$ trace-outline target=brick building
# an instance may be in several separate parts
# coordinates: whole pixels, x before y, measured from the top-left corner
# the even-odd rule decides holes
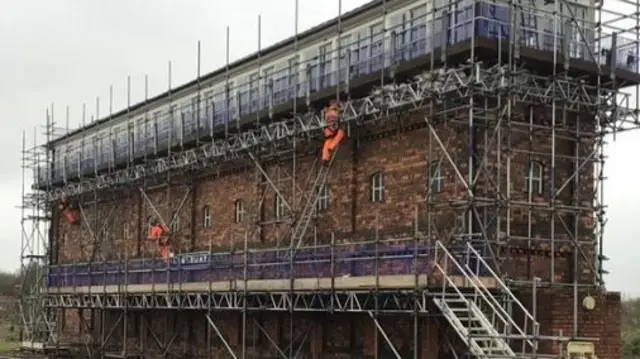
[[[86,344],[88,356],[115,355],[122,357],[294,357],[323,358],[354,357],[449,358],[453,352],[483,358],[542,354],[560,356],[577,341],[594,343],[599,359],[620,357],[620,295],[604,291],[601,248],[604,213],[600,196],[603,136],[611,129],[621,127],[632,112],[599,99],[621,95],[620,87],[638,83],[637,64],[627,48],[610,47],[607,60],[564,47],[562,63],[554,63],[549,44],[533,42],[529,33],[543,30],[545,23],[591,16],[590,4],[573,4],[550,18],[533,2],[522,8],[540,21],[518,23],[527,39],[501,41],[492,24],[509,33],[509,5],[456,3],[456,12],[428,1],[375,1],[343,16],[338,37],[335,20],[301,35],[300,49],[285,41],[264,52],[262,72],[252,72],[256,59],[249,57],[230,66],[230,73],[216,72],[92,126],[51,141],[47,154],[49,170],[41,172],[36,188],[51,203],[69,202],[79,221],[70,224],[54,205],[50,230],[51,245],[45,302],[57,335],[48,334],[47,342]],[[348,136],[328,165],[319,164],[323,107],[338,91],[342,99],[341,125]],[[153,217],[168,225],[174,258],[159,262],[157,244],[146,239]],[[437,27],[450,25],[446,42]],[[555,65],[565,65],[561,75],[550,73]],[[617,82],[598,81],[615,73]],[[610,62],[595,72],[595,61]]]

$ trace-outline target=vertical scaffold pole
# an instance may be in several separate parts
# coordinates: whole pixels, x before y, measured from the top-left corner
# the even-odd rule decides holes
[[[249,231],[245,230],[244,239],[244,248],[243,255],[244,259],[243,274],[243,297],[242,304],[243,302],[242,317],[242,351],[241,353],[242,359],[246,359],[247,353],[246,349],[247,333],[248,328],[247,325],[247,302],[248,288],[247,290],[248,282],[248,232]]]

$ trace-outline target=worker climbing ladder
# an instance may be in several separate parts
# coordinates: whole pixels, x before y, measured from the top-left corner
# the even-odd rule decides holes
[[[334,100],[329,105],[324,114],[325,122],[323,131],[325,139],[322,150],[322,163],[310,190],[310,195],[306,197],[307,201],[301,211],[293,229],[291,244],[295,248],[299,248],[302,244],[308,227],[315,212],[320,195],[326,183],[339,146],[345,137],[344,131],[339,127],[340,113],[340,106],[338,102]]]

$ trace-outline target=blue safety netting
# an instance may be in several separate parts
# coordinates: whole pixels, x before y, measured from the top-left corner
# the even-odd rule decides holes
[[[286,67],[256,81],[239,84],[229,90],[207,95],[198,102],[190,102],[163,113],[152,113],[148,119],[104,135],[81,139],[55,153],[52,170],[42,167],[36,172],[36,177],[43,185],[48,180],[57,183],[95,174],[146,155],[153,155],[167,148],[181,145],[210,135],[213,129],[247,115],[303,97],[308,89],[315,92],[332,87],[346,80],[347,74],[353,80],[399,63],[418,58],[442,46],[444,40],[450,46],[469,40],[474,36],[478,38],[509,40],[511,33],[511,8],[481,1],[469,6],[459,5],[457,10],[447,14],[428,14],[406,23],[348,44],[300,63],[294,67]],[[587,29],[576,30],[567,26],[558,26],[554,36],[553,20],[546,16],[522,13],[520,40],[522,46],[550,52],[564,48],[563,28],[570,29],[568,49],[571,58],[593,62],[593,57],[600,65],[606,65],[611,58],[612,35],[601,35],[597,39],[594,31]],[[618,36],[616,51],[616,67],[638,73],[638,43]],[[443,23],[450,24],[445,32]]]
[[[247,279],[257,280],[294,278],[359,276],[427,274],[430,269],[431,247],[424,244],[405,243],[395,244],[382,244],[368,243],[334,247],[329,246],[309,248],[301,248],[292,252],[290,249],[279,249],[255,251],[232,253],[214,253],[204,252],[183,254],[172,258],[170,262],[160,259],[138,259],[125,262],[86,263],[52,266],[48,268],[47,283],[48,287],[70,286],[169,283],[180,283],[235,280],[244,280],[246,267]]]

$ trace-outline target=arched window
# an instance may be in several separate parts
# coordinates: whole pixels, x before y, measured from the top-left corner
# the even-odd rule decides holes
[[[535,161],[531,161],[529,165],[529,170],[525,177],[525,190],[529,193],[536,195],[542,194],[543,188],[543,175],[544,169],[542,163]]]
[[[205,205],[202,209],[202,224],[203,228],[210,228],[211,226],[211,209],[209,205]]]
[[[371,177],[371,201],[374,203],[384,202],[385,197],[384,178],[384,172],[376,172]]]
[[[240,223],[243,221],[244,217],[244,213],[245,213],[243,201],[239,199],[235,201],[234,208],[234,222],[236,223]]]

